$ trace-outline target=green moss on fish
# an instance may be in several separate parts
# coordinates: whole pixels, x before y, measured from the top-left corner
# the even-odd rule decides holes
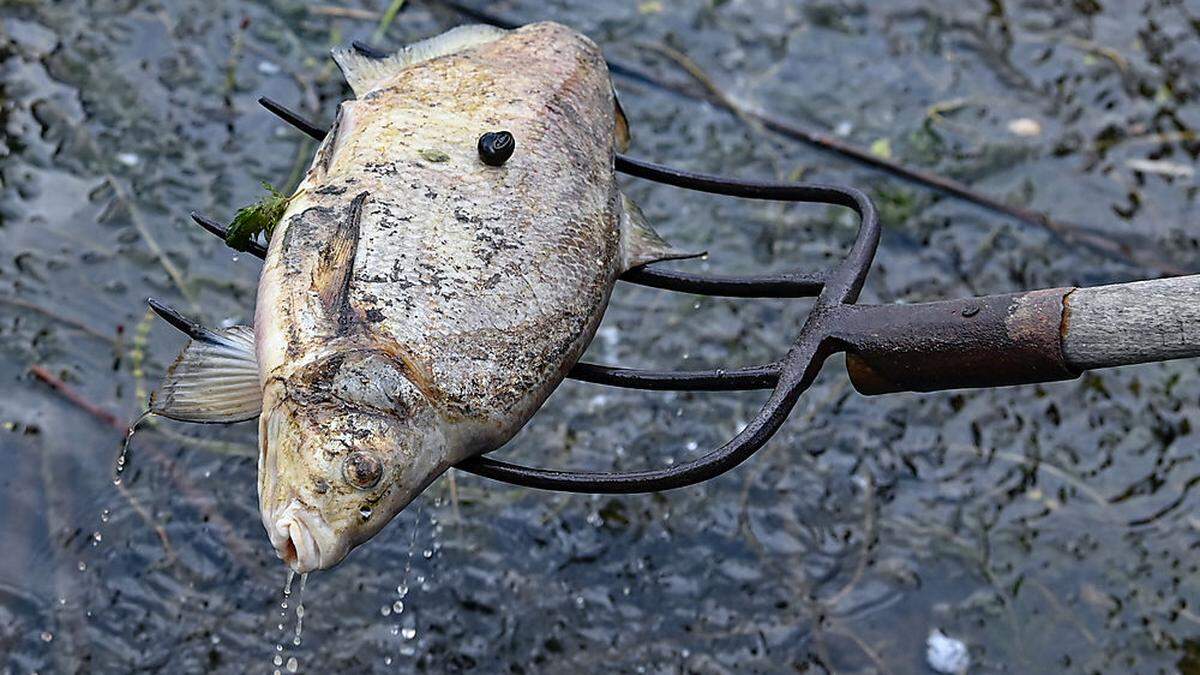
[[[264,181],[261,185],[270,193],[254,204],[244,207],[238,211],[227,230],[225,240],[227,245],[236,250],[245,251],[251,241],[261,233],[268,242],[275,227],[281,219],[290,203],[296,195],[289,196],[282,193]]]
[[[422,149],[417,152],[424,159],[432,163],[436,163],[448,161],[450,159],[449,155],[441,151],[433,149]]]

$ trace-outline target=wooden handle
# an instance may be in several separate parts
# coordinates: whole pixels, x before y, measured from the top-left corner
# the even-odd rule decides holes
[[[1063,337],[1063,354],[1068,364],[1079,370],[1084,370],[1200,356],[1200,274],[1180,277],[1075,289],[1064,298]]]

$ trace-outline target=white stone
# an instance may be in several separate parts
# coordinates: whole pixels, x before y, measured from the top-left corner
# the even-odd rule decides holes
[[[927,651],[926,656],[928,664],[934,671],[947,675],[965,675],[970,664],[968,648],[962,641],[948,636],[938,629],[933,629],[927,639]]]

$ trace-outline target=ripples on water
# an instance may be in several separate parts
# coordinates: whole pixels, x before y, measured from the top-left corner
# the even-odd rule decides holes
[[[82,3],[9,2],[3,6],[0,203],[0,371],[9,383],[0,402],[0,542],[0,653],[13,672],[452,670],[711,672],[924,672],[925,640],[934,627],[965,641],[980,672],[1154,672],[1200,668],[1196,435],[1200,386],[1194,361],[1132,368],[1041,387],[863,399],[849,391],[833,362],[776,439],[743,467],[704,486],[656,496],[559,496],[458,476],[456,507],[445,479],[337,570],[314,576],[303,599],[279,596],[280,566],[261,528],[255,493],[255,426],[197,427],[148,419],[116,487],[108,470],[124,439],[24,373],[38,363],[121,420],[137,413],[183,339],[145,312],[144,297],[161,296],[216,325],[249,321],[258,261],[231,253],[186,221],[191,208],[224,217],[258,197],[260,179],[284,185],[314,148],[254,104],[267,94],[327,122],[343,92],[326,47],[372,34],[374,22],[304,10],[307,2]],[[638,44],[668,44],[683,50],[736,99],[1103,232],[1135,233],[1182,265],[1197,260],[1195,178],[1200,9],[1190,2],[690,2],[503,4],[514,17],[565,19],[597,38],[611,54],[686,80],[673,64]],[[879,202],[887,230],[864,300],[909,301],[1152,276],[1151,271],[1097,257],[1022,225],[748,128],[731,115],[617,80],[634,132],[634,154],[697,170],[864,185]],[[659,467],[721,443],[755,414],[759,394],[643,394],[567,383],[505,453],[526,462],[605,468]],[[638,366],[724,367],[763,362],[783,352],[805,309],[802,303],[724,301],[619,287],[592,358]],[[711,251],[699,269],[745,271],[796,261],[813,268],[845,249],[854,220],[830,209],[736,202],[628,181],[627,189],[674,244]],[[451,15],[410,2],[384,41],[392,46],[449,27]]]

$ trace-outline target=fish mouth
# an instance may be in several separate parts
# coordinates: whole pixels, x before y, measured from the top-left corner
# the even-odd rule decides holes
[[[278,516],[265,523],[272,544],[278,557],[297,573],[305,573],[331,567],[341,561],[347,552],[346,547],[339,546],[335,533],[320,515],[307,508],[297,500],[293,500]]]

